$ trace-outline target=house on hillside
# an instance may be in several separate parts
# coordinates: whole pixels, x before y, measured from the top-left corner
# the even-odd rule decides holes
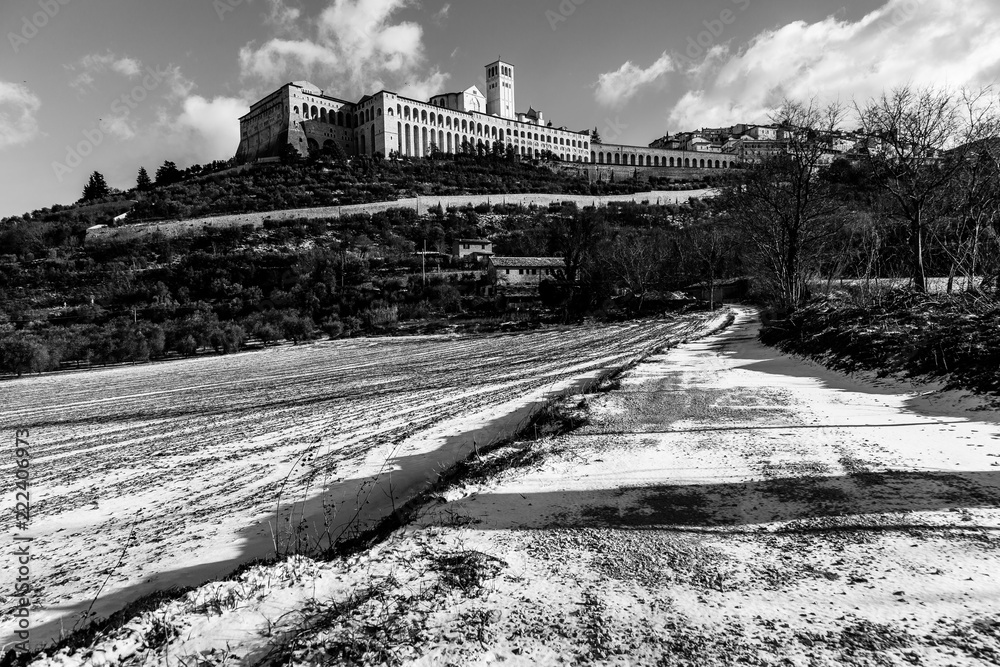
[[[489,281],[499,289],[508,288],[537,288],[541,282],[547,278],[558,280],[565,280],[566,265],[563,258],[555,257],[499,257],[493,256],[488,259],[487,270]]]
[[[482,239],[458,239],[453,242],[452,251],[452,256],[460,260],[468,257],[472,257],[480,261],[486,258],[493,256],[493,245],[491,241]]]

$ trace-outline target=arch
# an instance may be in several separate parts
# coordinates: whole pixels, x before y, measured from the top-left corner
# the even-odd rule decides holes
[[[659,156],[654,156],[654,165],[655,167],[659,167]]]
[[[382,109],[377,109],[376,112],[376,117],[380,117],[384,114],[382,114]],[[392,112],[391,107],[388,111],[391,116]]]
[[[445,121],[445,125],[448,129],[452,127],[452,121],[451,116],[447,117]]]
[[[310,118],[315,119],[319,117],[319,111],[317,107],[316,106],[312,106],[310,110]]]
[[[371,153],[373,156],[376,152],[376,128],[373,124],[370,129],[370,141]]]
[[[398,121],[397,126],[397,152],[399,155],[403,155],[403,134],[402,123]]]
[[[422,156],[429,156],[430,151],[429,150],[428,132],[427,128],[421,128],[421,142]]]
[[[715,168],[717,169],[721,168],[721,164],[719,160],[716,160],[715,163]]]
[[[297,106],[294,106],[294,113],[297,117],[299,114],[299,106],[295,105]]]
[[[446,140],[447,144],[446,145],[446,151],[449,155],[453,153],[453,144],[452,133],[448,131]]]
[[[397,117],[401,117],[403,112],[402,111],[402,106],[398,104],[397,105],[397,110],[396,108],[397,113]]]
[[[685,158],[684,161],[684,167],[690,167],[690,160],[689,158]]]
[[[652,166],[652,157],[647,155],[646,158],[646,166],[648,167]]]
[[[421,113],[421,122],[426,124],[428,122],[428,118],[426,110],[422,110]]]
[[[312,138],[308,138],[307,143],[308,151],[311,153],[319,150],[320,148],[318,142]]]
[[[408,105],[404,107],[404,118],[407,120],[411,119],[410,118],[410,109]]]
[[[602,152],[598,153],[597,162],[600,164],[604,164],[604,154],[605,153]]]
[[[439,130],[438,135],[439,139],[437,143],[438,149],[443,152],[445,149],[445,139],[443,130]]]
[[[596,162],[597,160],[597,158],[595,152],[591,152],[591,162]]]
[[[702,159],[700,161],[700,168],[705,168],[705,161],[706,160]]]
[[[634,155],[632,155],[630,159],[631,161],[631,165],[634,166],[636,165],[636,156]]]
[[[496,127],[495,126],[491,128],[491,137],[495,139],[499,138],[498,137],[498,132]]]
[[[589,142],[585,141],[584,144],[584,149],[589,149],[590,147]]]
[[[439,126],[444,124],[444,116],[440,114],[438,114],[438,124]]]
[[[468,129],[467,121],[463,119],[461,123],[461,130],[464,134],[465,133],[469,130]]]
[[[616,153],[614,157],[615,160],[614,164],[619,165],[621,164],[621,155]]]
[[[412,156],[411,128],[410,124],[408,122],[405,127],[405,156]]]
[[[478,123],[476,127],[476,133],[480,136],[482,136],[483,132],[483,127],[481,123]]]

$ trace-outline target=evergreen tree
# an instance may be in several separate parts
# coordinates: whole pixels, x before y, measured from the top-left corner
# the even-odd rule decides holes
[[[152,189],[152,182],[147,172],[144,167],[140,167],[137,179],[137,190],[140,192],[146,192]]]
[[[182,176],[175,163],[170,161],[165,161],[163,165],[156,171],[156,185],[160,187],[167,186],[180,182],[182,180]]]
[[[591,139],[593,143],[603,143],[597,127],[595,127],[591,134]]]
[[[94,201],[110,196],[110,189],[107,184],[103,175],[96,171],[93,172],[84,189],[82,201]]]

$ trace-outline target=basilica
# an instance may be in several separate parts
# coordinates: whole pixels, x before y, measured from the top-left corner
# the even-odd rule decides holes
[[[515,66],[501,59],[486,66],[486,93],[474,86],[462,92],[439,94],[424,102],[383,90],[353,103],[336,97],[307,82],[290,82],[253,105],[249,113],[241,118],[241,139],[236,159],[242,163],[277,157],[291,146],[304,156],[337,143],[347,156],[376,154],[427,157],[434,147],[445,153],[459,153],[465,147],[483,144],[490,149],[497,142],[527,158],[537,158],[550,153],[563,162],[627,166],[717,169],[730,167],[734,157],[726,155],[710,155],[692,151],[595,143],[589,130],[576,131],[547,122],[541,111],[516,112]]]

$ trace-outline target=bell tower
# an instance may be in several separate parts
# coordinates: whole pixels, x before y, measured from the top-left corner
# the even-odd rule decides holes
[[[496,115],[502,118],[512,120],[516,118],[514,71],[514,65],[499,59],[486,67],[487,93],[487,115]]]

